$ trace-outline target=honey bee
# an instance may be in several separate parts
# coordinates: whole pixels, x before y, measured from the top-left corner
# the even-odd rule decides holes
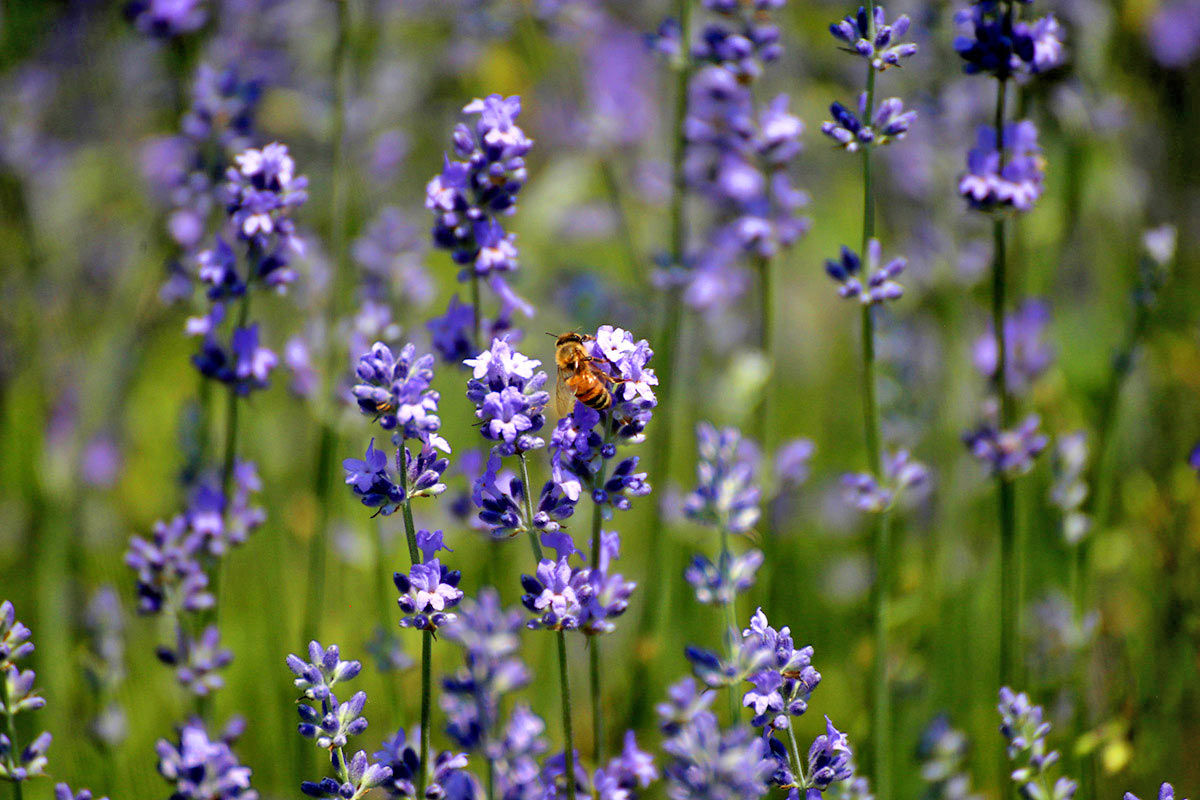
[[[626,382],[615,378],[594,366],[595,362],[608,363],[605,359],[590,356],[584,344],[595,339],[590,335],[568,332],[557,336],[555,358],[558,371],[555,392],[555,410],[560,417],[570,415],[577,400],[597,411],[604,411],[612,405],[612,396],[609,386]]]

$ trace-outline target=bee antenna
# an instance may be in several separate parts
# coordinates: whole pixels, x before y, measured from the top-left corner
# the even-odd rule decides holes
[[[546,331],[546,335],[550,336],[557,339],[558,338],[558,334],[551,333]]]

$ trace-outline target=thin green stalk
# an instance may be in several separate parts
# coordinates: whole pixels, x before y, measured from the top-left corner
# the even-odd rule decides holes
[[[526,524],[532,526],[533,515],[531,493],[528,468],[525,453],[522,452],[518,454],[521,467],[522,479],[525,488],[524,497]],[[530,527],[528,531],[531,548],[534,558],[536,567],[543,560],[543,553],[536,530]]]
[[[800,777],[799,785],[803,786],[807,784],[807,777],[805,773],[804,764],[802,760],[798,743],[795,732],[795,725],[789,724],[787,728],[791,749],[791,753],[795,763],[793,774]]]
[[[597,765],[602,764],[604,749],[604,735],[601,676],[600,669],[600,641],[598,637],[591,637],[589,641],[589,687],[592,709],[593,741],[593,763]],[[602,514],[602,505],[593,503],[591,539],[591,564],[593,569],[598,568],[600,561]],[[604,460],[593,483],[594,488],[604,486],[608,463]],[[612,419],[610,415],[605,424],[604,444],[608,444],[612,437]]]
[[[479,278],[478,274],[472,271],[470,284],[472,309],[473,313],[473,341],[474,349],[478,352],[483,349],[482,338],[482,317]]]
[[[571,798],[574,794],[574,784],[575,780],[574,761],[575,756],[572,717],[567,661],[566,638],[565,631],[560,629],[557,633],[557,642],[562,713],[562,722],[564,731],[565,749],[564,755],[565,761],[566,795]]]
[[[722,604],[725,620],[726,634],[722,637],[727,648],[729,657],[733,660],[737,648],[738,628],[736,616],[735,599],[731,599],[730,602]],[[724,567],[732,562],[729,546],[729,536],[728,531],[722,528],[720,532],[720,554],[718,563]],[[729,721],[730,726],[736,725],[738,717],[737,685],[730,685],[728,695]]]
[[[376,517],[374,543],[374,563],[370,577],[375,587],[376,609],[383,632],[389,642],[395,634],[392,620],[392,611],[396,606],[391,597],[391,581],[386,579],[388,571],[385,565],[387,558],[384,545],[385,531],[382,517]],[[387,680],[384,684],[387,705],[391,708],[396,708],[398,703],[397,688],[394,681]]]
[[[431,733],[430,725],[431,711],[431,668],[433,632],[427,629],[423,634],[422,645],[421,693],[420,770],[417,783],[417,796],[422,798],[425,794],[426,782],[429,775],[429,756]]]
[[[892,796],[892,701],[887,669],[889,645],[887,614],[892,569],[891,538],[889,511],[885,509],[874,515],[872,537],[874,572],[871,595],[874,636],[872,675],[872,756],[877,795],[884,798]],[[876,362],[874,321],[869,303],[861,309],[862,387],[865,440],[870,471],[877,481],[883,480],[880,416],[876,388]],[[860,256],[866,260],[870,241],[874,235],[875,204],[870,146],[862,148],[863,201],[863,219]],[[865,119],[870,119],[874,111],[876,73],[872,65],[867,63]],[[870,36],[874,35],[874,1],[867,0],[866,13],[870,28]]]
[[[682,313],[681,293],[677,288],[668,290],[664,297],[663,323],[655,341],[656,371],[660,380],[657,393],[662,424],[651,439],[649,465],[651,479],[665,483],[669,480],[672,454],[672,382],[677,379]],[[669,208],[669,254],[671,267],[681,266],[685,257],[687,236],[685,215],[686,183],[683,167],[687,141],[682,129],[687,110],[687,90],[694,66],[684,47],[684,61],[678,68],[671,130],[675,133],[671,158],[671,196]],[[636,639],[634,671],[629,713],[631,725],[637,728],[652,705],[646,698],[651,684],[646,675],[654,648],[642,645],[653,642],[659,624],[666,619],[670,597],[669,585],[674,575],[668,570],[663,579],[646,582],[643,611],[639,619]],[[648,563],[657,565],[664,561],[664,544],[662,510],[660,501],[650,503]],[[676,12],[683,42],[689,41],[692,0],[678,0]]]
[[[775,373],[777,366],[773,293],[773,267],[774,259],[758,256],[755,260],[759,275],[761,330],[761,345],[767,361],[768,369],[768,378],[761,394],[756,410],[754,435],[761,446],[766,450],[768,437],[773,425],[772,389],[778,379]]]

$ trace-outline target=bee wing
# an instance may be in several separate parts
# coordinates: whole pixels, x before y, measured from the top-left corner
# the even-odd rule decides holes
[[[554,394],[554,405],[556,414],[560,417],[565,417],[570,415],[573,411],[576,398],[574,391],[566,384],[566,375],[563,369],[558,370]]]

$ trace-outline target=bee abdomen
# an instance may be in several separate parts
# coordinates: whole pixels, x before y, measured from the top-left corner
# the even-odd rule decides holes
[[[611,393],[601,384],[597,384],[577,396],[580,401],[589,407],[598,411],[602,411],[608,408],[611,403]]]

